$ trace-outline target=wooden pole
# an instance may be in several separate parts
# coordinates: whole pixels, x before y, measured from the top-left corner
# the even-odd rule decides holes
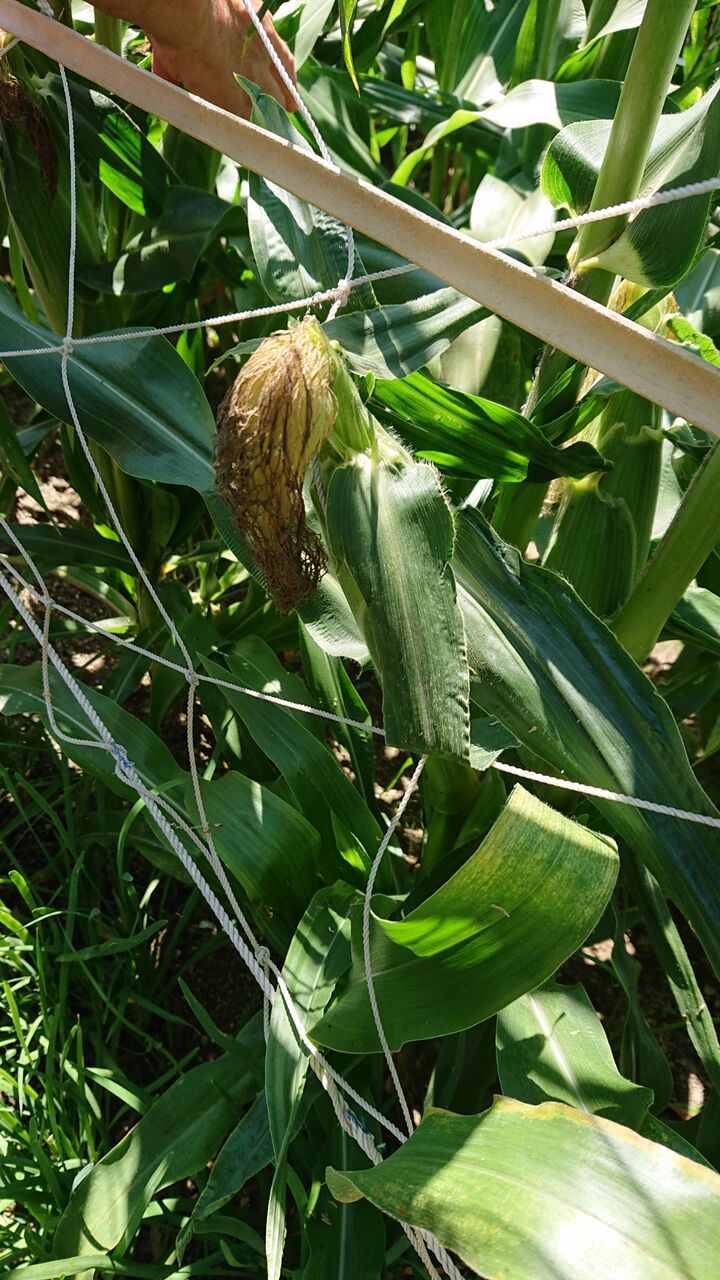
[[[319,158],[152,75],[58,23],[13,0],[0,0],[0,26],[75,72],[206,143],[258,174],[379,241],[497,314],[589,366],[720,438],[720,371],[694,355],[527,267],[428,217],[368,183],[328,165]]]

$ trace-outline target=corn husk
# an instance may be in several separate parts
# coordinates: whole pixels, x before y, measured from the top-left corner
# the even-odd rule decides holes
[[[315,317],[309,317],[290,329],[269,336],[248,360],[219,409],[215,461],[217,493],[223,498],[262,572],[268,592],[281,613],[299,606],[315,592],[325,567],[325,555],[318,537],[307,525],[302,485],[309,465],[332,431],[337,412],[337,402],[332,385],[337,360]]]

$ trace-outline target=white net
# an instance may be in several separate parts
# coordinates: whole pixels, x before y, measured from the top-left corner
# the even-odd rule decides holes
[[[41,659],[43,693],[49,725],[57,743],[110,753],[118,779],[141,800],[161,836],[184,867],[264,995],[267,1033],[269,1005],[280,995],[298,1040],[322,1086],[328,1093],[339,1123],[375,1164],[381,1160],[380,1151],[349,1104],[366,1113],[399,1143],[408,1137],[352,1087],[310,1040],[278,965],[256,935],[240,907],[215,846],[212,827],[208,820],[195,749],[196,693],[203,682],[276,706],[383,737],[383,729],[197,670],[190,651],[132,545],[95,460],[80,419],[73,394],[73,352],[85,347],[181,333],[309,309],[331,302],[329,319],[346,303],[352,291],[376,280],[415,269],[412,264],[354,277],[355,259],[353,231],[347,226],[347,267],[336,287],[296,300],[187,323],[86,337],[73,337],[76,281],[77,195],[76,144],[73,107],[65,69],[59,66],[67,110],[70,174],[69,304],[65,339],[35,347],[0,352],[0,358],[40,359],[59,354],[67,414],[118,537],[165,626],[181,661],[147,648],[111,631],[52,597],[44,577],[18,533],[3,516],[0,526],[17,555],[0,555],[0,587],[38,646]],[[91,633],[184,677],[187,682],[186,723],[188,761],[199,826],[194,828],[175,804],[155,789],[152,782],[133,761],[128,746],[114,736],[50,638],[53,613],[76,623],[80,634]],[[363,948],[367,983],[376,1026],[409,1134],[414,1122],[386,1038],[374,990],[369,947],[370,904],[378,868],[425,765],[421,759],[378,848],[366,888],[363,915]],[[492,248],[622,214],[631,215],[650,207],[720,190],[720,178],[673,189],[491,243]],[[719,818],[668,807],[651,798],[628,796],[496,762],[494,767],[533,780],[718,828]],[[432,1277],[439,1275],[430,1253],[447,1275],[457,1280],[461,1274],[443,1247],[431,1235],[406,1226],[405,1231]],[[73,736],[60,724],[53,706],[52,669],[88,722],[86,736]],[[291,91],[325,162],[336,168],[314,120],[286,74],[252,8],[244,1],[279,73]],[[206,880],[197,862],[206,859],[224,895],[224,903]],[[30,608],[31,601],[40,607],[42,626]],[[39,0],[41,9],[50,11],[44,0]]]

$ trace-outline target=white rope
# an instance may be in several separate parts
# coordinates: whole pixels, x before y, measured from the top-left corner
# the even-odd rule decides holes
[[[629,806],[685,821],[703,825],[720,830],[720,818],[691,811],[681,809],[606,789],[528,770],[497,760],[492,766],[500,771],[540,783]]]
[[[384,1028],[376,994],[373,975],[370,942],[370,928],[371,900],[377,875],[384,855],[392,837],[416,789],[427,759],[424,755],[418,763],[377,851],[369,873],[363,901],[362,936],[364,970],[370,1004],[379,1040],[402,1110],[408,1132],[411,1135],[415,1127],[407,1100],[394,1061]]]

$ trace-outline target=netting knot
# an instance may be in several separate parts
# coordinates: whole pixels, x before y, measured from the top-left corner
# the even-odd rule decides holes
[[[353,286],[352,281],[347,278],[343,278],[338,283],[334,291],[333,313],[341,308],[346,306],[350,298]]]
[[[109,747],[112,755],[116,762],[116,766],[115,773],[121,780],[125,780],[124,775],[129,773],[132,768],[131,763],[125,752],[118,743],[112,742]]]
[[[193,670],[189,669],[185,671],[185,676],[190,689],[194,691],[199,687],[200,681],[200,676]]]
[[[72,339],[68,336],[63,339],[62,346],[62,351],[64,356],[68,357],[72,355],[74,350]]]

